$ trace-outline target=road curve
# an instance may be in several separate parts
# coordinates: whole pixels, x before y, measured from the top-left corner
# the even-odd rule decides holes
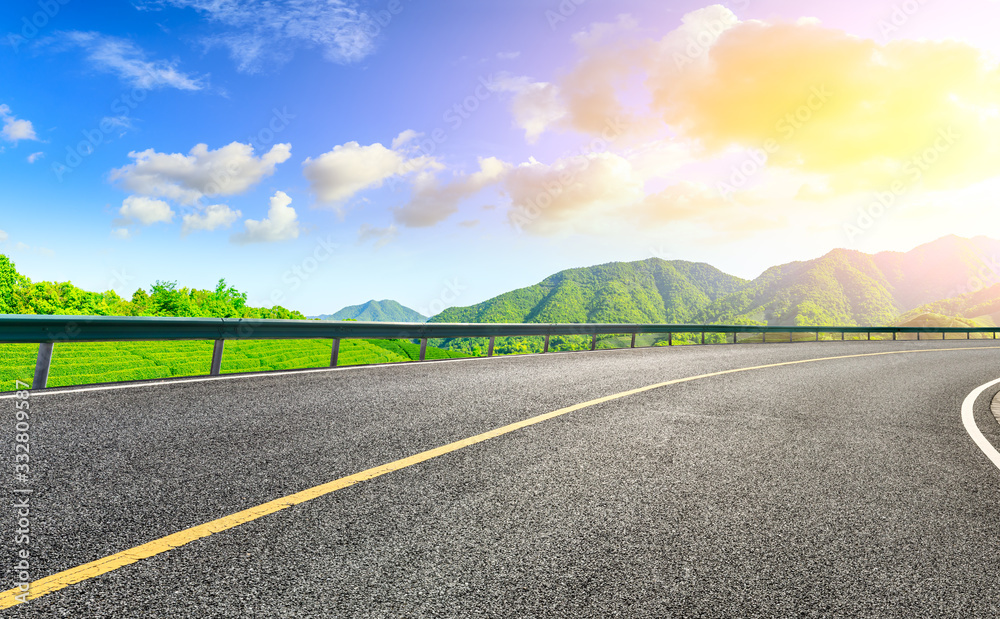
[[[424,617],[996,616],[1000,611],[1000,473],[968,435],[961,419],[962,402],[972,390],[1000,376],[1000,351],[993,342],[937,341],[663,348],[437,363],[32,395],[32,579],[54,574],[321,484],[552,411],[664,382],[727,370],[830,357],[901,351],[909,354],[855,356],[729,373],[671,385],[597,403],[354,485],[50,593],[5,612],[24,617]],[[993,386],[976,401],[974,422],[989,442],[1000,446],[1000,427],[988,412]],[[6,453],[13,454],[14,399],[0,399],[6,418]],[[7,541],[2,555],[6,586],[14,582],[15,548]]]

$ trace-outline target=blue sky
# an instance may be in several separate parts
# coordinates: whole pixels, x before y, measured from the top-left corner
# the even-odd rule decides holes
[[[905,250],[950,232],[970,236],[991,229],[995,176],[989,166],[967,164],[992,157],[998,94],[991,24],[1000,16],[996,2],[970,0],[959,10],[926,2],[807,2],[739,0],[725,4],[620,0],[500,1],[116,0],[12,0],[0,17],[0,184],[0,247],[31,279],[69,281],[90,290],[114,289],[125,297],[159,279],[207,289],[223,276],[259,305],[281,304],[313,315],[373,299],[392,298],[425,313],[473,303],[570,267],[655,257],[704,261],[747,278],[773,264],[813,257],[835,247]],[[761,161],[754,164],[777,120],[796,112],[810,117]],[[733,91],[732,102],[705,84],[753,56],[760,61],[737,69],[750,85]],[[923,83],[925,105],[902,104],[883,83]],[[912,184],[891,189],[914,157],[934,158]],[[832,84],[829,100],[811,98],[812,89]],[[743,165],[751,173],[734,185],[732,173]],[[767,56],[765,40],[784,50],[782,56]],[[802,56],[815,64],[797,68],[787,59]],[[857,111],[884,108],[893,112],[884,118]],[[957,136],[949,142],[935,139],[945,129]],[[888,190],[891,205],[872,206]],[[890,58],[891,76],[878,75]],[[878,143],[863,136],[884,131]]]

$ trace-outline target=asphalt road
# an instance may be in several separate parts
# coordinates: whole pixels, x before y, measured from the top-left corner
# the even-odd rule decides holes
[[[5,612],[22,617],[994,617],[1000,614],[1000,476],[961,425],[960,404],[971,390],[1000,376],[1000,351],[994,342],[923,341],[681,347],[431,363],[31,396],[31,578],[40,578],[331,480],[556,409],[664,381],[723,370],[822,357],[906,350],[929,352],[836,359],[732,373],[665,387],[588,407],[344,489],[46,595]],[[993,388],[976,405],[977,424],[994,445],[1000,445],[1000,426],[988,410]],[[13,459],[14,399],[0,399],[7,457]],[[14,583],[12,531],[4,531],[4,589]],[[14,529],[14,509],[0,519]]]

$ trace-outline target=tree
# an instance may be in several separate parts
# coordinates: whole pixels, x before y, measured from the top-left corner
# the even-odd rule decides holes
[[[177,282],[165,282],[158,279],[155,284],[151,287],[150,298],[154,315],[161,316],[171,316],[178,317],[193,316],[190,300],[186,289],[177,290]]]
[[[16,296],[19,289],[29,284],[30,280],[17,272],[15,265],[11,262],[7,256],[0,254],[0,313],[17,313],[18,311]]]

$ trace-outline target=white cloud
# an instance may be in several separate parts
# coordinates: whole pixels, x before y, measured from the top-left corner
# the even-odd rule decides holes
[[[378,187],[389,178],[440,168],[435,159],[427,156],[408,158],[407,154],[397,148],[403,146],[416,136],[407,131],[395,139],[393,143],[396,148],[390,149],[379,143],[363,146],[356,142],[351,142],[341,145],[315,159],[307,158],[303,163],[304,175],[311,184],[312,191],[321,202],[335,206],[341,205],[362,190]]]
[[[496,56],[498,60],[512,60],[516,59],[521,56],[521,51],[515,51],[511,52],[498,52]]]
[[[0,242],[5,241],[9,239],[9,237],[8,233],[3,230],[0,230]]]
[[[159,60],[153,61],[147,60],[145,52],[129,40],[105,35],[95,32],[70,31],[62,33],[62,39],[67,43],[80,47],[87,54],[87,59],[95,69],[116,75],[124,82],[138,88],[151,89],[167,87],[191,91],[204,89],[208,78],[188,75],[177,69],[176,63]]]
[[[391,225],[387,227],[377,227],[367,224],[363,224],[359,230],[359,242],[374,241],[374,246],[377,248],[384,246],[393,240],[398,236],[398,231],[395,225]]]
[[[415,131],[407,129],[402,132],[392,141],[392,150],[398,150],[418,137],[423,135]]]
[[[296,211],[290,206],[292,199],[282,191],[277,191],[270,201],[270,207],[266,218],[259,221],[249,219],[245,221],[245,231],[232,237],[233,242],[241,244],[277,242],[297,238],[300,232]]]
[[[111,236],[116,239],[123,240],[127,239],[131,237],[131,233],[129,229],[125,227],[119,227],[117,228],[113,228],[111,232]]]
[[[564,119],[569,112],[561,100],[558,86],[547,82],[535,82],[524,76],[499,75],[493,82],[495,91],[515,93],[510,107],[515,124],[525,131],[525,136],[528,143],[535,143],[541,134],[551,126]]]
[[[511,200],[509,219],[516,228],[539,234],[551,234],[570,227],[596,232],[602,230],[607,220],[617,218],[620,210],[641,200],[644,195],[644,181],[627,159],[612,153],[593,153],[559,160],[550,165],[542,164],[533,158],[510,171],[505,178],[503,186]]]
[[[151,225],[155,223],[168,223],[172,220],[174,213],[169,204],[163,201],[142,196],[129,196],[124,200],[119,212],[122,217],[123,223],[130,224],[138,223],[144,225]]]
[[[145,196],[168,198],[187,205],[197,204],[203,196],[234,195],[243,193],[264,178],[273,174],[277,165],[287,160],[291,154],[291,144],[276,144],[267,152],[256,158],[252,145],[235,142],[215,150],[209,150],[206,144],[198,144],[191,149],[188,155],[160,153],[152,149],[127,154],[135,163],[112,170],[109,178],[131,192]]]
[[[327,0],[320,2],[304,0],[146,0],[141,6],[148,8],[166,5],[182,8],[191,8],[206,16],[208,20],[222,27],[220,33],[205,42],[210,46],[220,45],[227,48],[240,71],[252,73],[287,62],[297,47],[319,48],[328,61],[345,64],[360,61],[375,50],[375,42],[380,26],[352,0]]]
[[[453,182],[442,186],[432,174],[421,174],[416,180],[410,202],[403,207],[394,210],[393,214],[396,222],[408,227],[427,227],[438,223],[457,211],[460,201],[475,194],[488,186],[499,182],[511,167],[497,158],[479,159],[480,170],[474,173],[460,176]]]
[[[0,130],[0,135],[5,140],[16,144],[19,140],[38,140],[36,133],[31,122],[27,120],[19,119],[12,113],[8,105],[4,104],[0,104],[0,117],[3,121],[3,126]]]
[[[119,131],[119,135],[124,135],[125,133],[133,128],[132,119],[126,115],[119,115],[121,116],[110,117],[106,116],[101,119],[99,126],[104,133],[110,133],[115,130]]]
[[[225,227],[229,227],[242,215],[241,211],[232,209],[227,204],[215,204],[206,207],[198,212],[183,215],[182,235],[195,231],[211,231]]]
[[[30,154],[27,158],[28,162],[33,164],[39,159],[44,157],[44,152],[36,152]]]

